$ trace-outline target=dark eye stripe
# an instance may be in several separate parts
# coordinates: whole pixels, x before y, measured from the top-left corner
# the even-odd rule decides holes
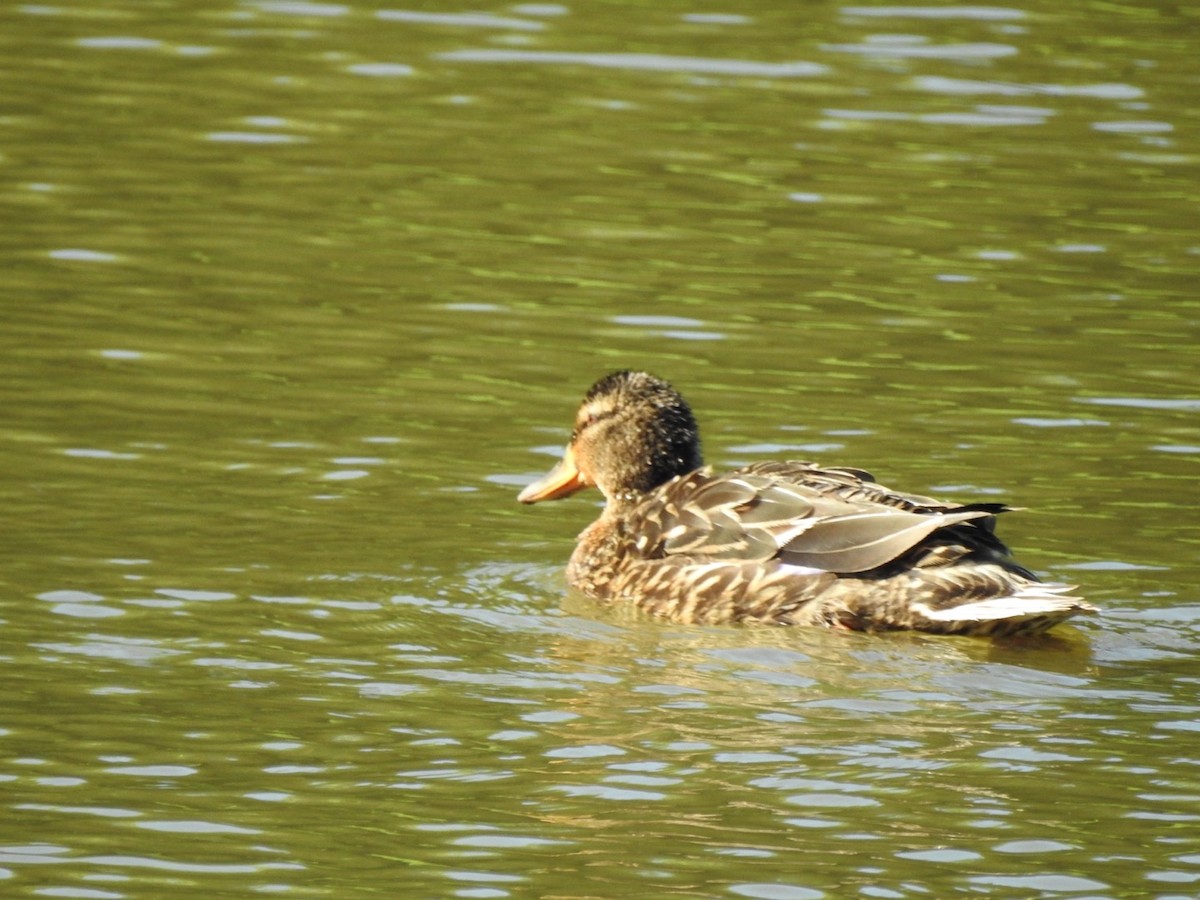
[[[572,434],[572,439],[578,436],[582,431],[598,422],[611,417],[615,414],[615,410],[609,409],[589,413],[583,421],[577,425]]]

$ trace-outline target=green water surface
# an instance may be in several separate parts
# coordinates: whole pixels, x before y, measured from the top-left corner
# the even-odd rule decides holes
[[[1197,513],[1200,220],[1200,6],[1074,2],[995,6],[676,2],[484,5],[74,0],[0,8],[0,285],[0,665],[0,896],[18,898],[411,897],[1186,898],[1200,893],[1200,524]],[[1000,645],[967,639],[669,627],[602,610],[566,592],[561,569],[597,498],[519,508],[514,495],[561,451],[579,395],[597,376],[630,365],[668,376],[694,403],[713,465],[791,457],[864,467],[905,490],[1027,507],[1001,523],[1020,560],[1046,577],[1074,582],[1104,613],[1035,643]]]

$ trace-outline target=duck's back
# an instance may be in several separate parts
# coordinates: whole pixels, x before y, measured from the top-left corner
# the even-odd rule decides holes
[[[726,475],[716,476],[703,469],[670,481],[631,511],[627,520],[640,556],[650,559],[683,555],[714,560],[765,562],[776,558],[787,564],[845,575],[871,573],[901,559],[936,535],[929,548],[946,545],[948,538],[992,562],[1007,560],[1007,550],[994,534],[994,516],[1010,508],[998,503],[955,505],[922,496],[898,492],[877,483],[869,473],[857,469],[822,467],[806,461],[759,463]]]

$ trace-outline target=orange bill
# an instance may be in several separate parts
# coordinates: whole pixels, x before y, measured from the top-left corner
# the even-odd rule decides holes
[[[562,498],[590,485],[576,465],[572,449],[568,447],[561,461],[547,474],[522,490],[518,496],[519,502],[529,504],[545,500],[550,500]]]

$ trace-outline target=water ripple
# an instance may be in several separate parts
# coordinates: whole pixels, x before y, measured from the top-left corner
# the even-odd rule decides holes
[[[539,31],[545,28],[545,24],[541,22],[482,13],[437,13],[402,10],[381,10],[376,12],[376,18],[386,21],[390,21],[458,27],[473,27],[528,31]]]
[[[857,44],[825,44],[820,48],[827,52],[852,54],[888,58],[969,60],[994,59],[1015,55],[1019,50],[1012,45],[986,42],[936,45],[925,43],[921,39],[914,40],[874,40]]]
[[[600,53],[539,51],[496,49],[466,49],[436,54],[438,59],[455,62],[552,64],[557,65],[577,65],[638,71],[650,71],[775,78],[808,77],[826,74],[829,70],[828,66],[807,62],[786,62],[774,63],[745,60],[677,56],[643,53]]]
[[[939,19],[963,19],[979,21],[1008,21],[1025,19],[1027,15],[1024,11],[1012,8],[977,6],[886,6],[870,7],[854,6],[841,8],[841,14],[846,15],[868,17]]]

